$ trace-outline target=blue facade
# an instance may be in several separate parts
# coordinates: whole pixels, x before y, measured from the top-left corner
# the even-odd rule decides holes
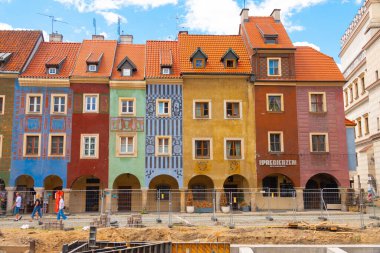
[[[354,127],[347,127],[346,129],[346,133],[348,153],[348,163],[349,171],[356,171],[357,161],[355,146],[355,131]]]
[[[12,156],[10,182],[10,186],[16,186],[17,178],[23,175],[27,175],[33,178],[34,182],[34,187],[44,187],[44,180],[49,176],[56,175],[62,180],[62,187],[65,188],[67,180],[67,165],[70,160],[71,137],[73,93],[69,88],[43,87],[21,87],[17,81],[15,87],[15,92],[12,141]],[[49,134],[66,134],[65,156],[57,157],[49,156],[48,151],[49,143],[50,139]],[[24,135],[29,133],[32,134],[40,134],[40,153],[38,157],[24,157]],[[51,114],[51,94],[67,94],[67,102],[66,100],[67,112],[65,115],[57,114]],[[42,114],[26,114],[27,96],[30,93],[43,95],[41,103],[42,109]]]
[[[179,187],[183,187],[183,141],[182,110],[183,106],[182,91],[182,85],[169,85],[162,84],[158,85],[147,85],[146,92],[146,146],[145,169],[145,183],[147,188],[151,180],[155,177],[161,175],[169,175],[177,180]],[[172,140],[172,152],[171,156],[155,156],[155,136],[171,136]],[[158,117],[156,114],[156,99],[171,99],[171,117]]]

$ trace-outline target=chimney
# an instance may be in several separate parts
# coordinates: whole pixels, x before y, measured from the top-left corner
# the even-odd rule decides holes
[[[249,9],[245,8],[243,9],[242,9],[240,14],[241,20],[241,24],[245,23],[243,22],[248,22],[249,20]]]
[[[104,40],[104,35],[92,35],[92,40]]]
[[[133,44],[133,35],[120,35],[120,44]]]
[[[281,9],[274,9],[270,16],[272,16],[274,19],[276,23],[280,23],[281,21]]]
[[[188,35],[188,31],[179,31],[179,35],[184,34],[184,35]]]
[[[63,35],[58,33],[51,33],[53,34],[49,34],[49,42],[62,42],[63,40]]]

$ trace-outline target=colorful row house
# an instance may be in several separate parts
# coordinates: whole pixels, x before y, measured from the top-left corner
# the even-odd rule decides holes
[[[312,192],[321,188],[344,188],[349,186],[347,153],[353,150],[346,143],[346,128],[343,108],[342,87],[344,79],[333,59],[309,47],[295,47],[280,20],[280,10],[276,10],[268,17],[250,17],[247,9],[242,9],[239,35],[191,35],[186,32],[180,32],[176,41],[147,41],[146,45],[134,44],[132,35],[121,35],[119,41],[106,40],[98,34],[80,43],[65,43],[57,33],[51,38],[58,42],[43,42],[40,33],[36,33],[35,39],[24,58],[15,58],[23,61],[9,80],[1,71],[2,88],[0,95],[0,109],[8,120],[0,122],[2,146],[0,176],[10,187],[10,197],[14,190],[44,194],[48,209],[56,190],[64,189],[69,212],[97,212],[105,208],[114,212],[134,212],[155,209],[158,196],[163,210],[168,207],[169,197],[173,198],[172,210],[185,211],[186,191],[193,190],[195,200],[206,200],[214,190],[235,194],[239,201],[233,201],[233,208],[238,210],[240,201],[249,202],[253,210],[267,204],[263,198],[270,193],[277,205],[283,208],[290,208],[288,198],[297,195],[298,209],[315,208],[321,203],[317,198],[311,201],[302,192]],[[32,197],[25,195],[28,205],[24,210],[29,211]],[[0,54],[17,52],[0,48]],[[337,198],[333,193],[333,199],[329,203],[334,204]],[[219,206],[219,195],[215,199]]]

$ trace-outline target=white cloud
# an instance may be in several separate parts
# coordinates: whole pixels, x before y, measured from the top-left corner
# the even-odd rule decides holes
[[[341,68],[343,68],[341,63],[337,63],[337,65],[341,72],[343,72],[343,69]]]
[[[120,9],[127,6],[136,6],[144,8],[144,9],[153,8],[169,4],[174,4],[175,6],[178,2],[178,0],[53,0],[69,7],[74,7],[80,12],[93,12],[100,11],[115,10]]]
[[[95,13],[102,15],[106,21],[108,25],[110,25],[118,23],[118,22],[119,17],[122,23],[127,23],[127,19],[124,17],[116,13],[107,11],[98,11]]]
[[[0,23],[0,30],[33,30],[35,29],[21,28],[15,28],[12,26],[8,24],[4,23]],[[43,36],[45,41],[48,41],[49,37],[48,33],[44,30],[42,30]]]
[[[308,46],[313,48],[318,51],[320,51],[320,47],[312,43],[305,41],[301,42],[297,42],[293,43],[295,47],[296,46]]]
[[[109,35],[105,32],[101,32],[100,35],[103,35],[105,39],[109,38]]]
[[[0,0],[0,3],[9,3],[13,0]]]
[[[185,0],[186,11],[184,26],[190,29],[217,34],[236,34],[238,31],[238,27],[240,20],[239,15],[242,7],[238,5],[242,1],[234,0]],[[251,0],[248,0],[246,7],[250,9],[250,16],[269,16],[274,9],[281,9],[282,21],[289,33],[290,32],[304,30],[304,27],[300,25],[292,23],[291,18],[294,14],[299,12],[308,7],[326,2],[328,0],[262,0],[259,2]]]
[[[182,25],[192,30],[199,30],[203,32],[207,32],[215,34],[238,34],[238,25],[240,21],[239,12],[240,14],[240,8],[235,0],[230,0],[186,0],[186,6],[187,12],[185,16],[185,21]]]
[[[356,5],[357,4],[361,4],[362,2],[362,0],[355,0]]]

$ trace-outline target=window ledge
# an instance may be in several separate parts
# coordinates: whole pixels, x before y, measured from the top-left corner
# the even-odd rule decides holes
[[[204,117],[206,118],[192,118],[195,120],[210,120],[212,118],[208,118]]]
[[[25,155],[22,157],[27,158],[37,158],[41,156],[39,155]]]
[[[277,151],[279,152],[275,151],[268,151],[269,154],[276,155],[281,155],[286,153],[283,151]]]
[[[116,157],[121,158],[136,158],[137,156],[137,154],[117,154]]]
[[[327,114],[327,111],[321,112],[317,112],[309,111],[310,114],[319,115],[323,115]]]
[[[202,158],[200,157],[196,157],[192,160],[206,161],[204,160],[213,160],[209,157]]]
[[[322,152],[314,151],[309,152],[312,154],[319,155],[328,155],[329,153],[330,152],[324,151]]]
[[[80,159],[87,160],[91,160],[100,159],[97,157],[80,157]]]
[[[279,114],[284,113],[284,111],[267,111],[268,113]]]

